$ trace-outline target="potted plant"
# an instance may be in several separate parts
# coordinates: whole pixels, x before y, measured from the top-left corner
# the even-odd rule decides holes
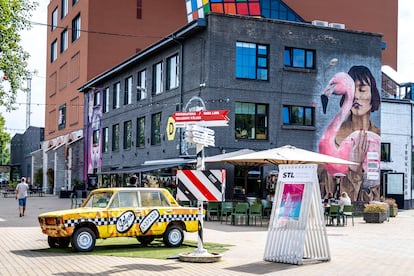
[[[383,223],[387,218],[387,204],[381,203],[370,203],[365,205],[363,213],[363,217],[366,223]]]
[[[392,217],[396,217],[398,213],[398,206],[395,199],[391,198],[387,198],[386,197],[385,202],[388,203],[389,207],[389,216]]]

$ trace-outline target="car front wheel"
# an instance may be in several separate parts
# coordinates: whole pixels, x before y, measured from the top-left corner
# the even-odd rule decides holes
[[[168,227],[166,231],[163,236],[163,240],[167,247],[180,247],[183,242],[184,238],[184,234],[182,229],[181,228],[181,227],[174,225],[176,226],[172,226]]]
[[[90,228],[86,227],[82,227],[77,229],[76,229],[72,236],[71,243],[74,251],[84,252],[88,252],[93,250],[96,242],[96,236],[95,234]]]

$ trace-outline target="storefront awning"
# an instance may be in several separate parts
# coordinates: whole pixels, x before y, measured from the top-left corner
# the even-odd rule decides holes
[[[127,168],[123,168],[108,170],[104,170],[97,174],[125,174],[136,173],[147,172],[156,170],[160,169],[164,169],[183,166],[186,165],[192,165],[188,162],[191,160],[183,160],[179,162],[171,162],[157,163],[155,162],[148,165],[143,164],[139,166]]]

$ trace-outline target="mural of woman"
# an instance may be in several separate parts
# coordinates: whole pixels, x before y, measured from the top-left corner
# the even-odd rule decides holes
[[[327,127],[319,142],[319,152],[326,154],[331,155],[355,162],[358,165],[344,166],[324,165],[325,172],[321,172],[320,179],[328,192],[347,192],[352,201],[360,200],[364,201],[375,200],[379,200],[380,194],[380,180],[379,176],[380,152],[381,143],[380,136],[380,129],[371,121],[371,113],[379,109],[380,102],[380,98],[375,79],[369,69],[365,66],[353,66],[347,74],[342,72],[336,74],[330,81],[322,96],[322,100],[324,111],[326,111],[327,98],[333,94],[342,96],[340,105],[341,109]],[[342,180],[340,186],[340,191],[336,191],[335,175],[341,175]]]
[[[88,163],[87,174],[93,174],[95,169],[101,166],[101,147],[102,149],[101,142],[102,144],[101,137],[101,121],[102,113],[100,105],[94,106],[94,99],[93,101],[94,93],[90,93],[89,97],[88,118],[89,129],[88,130],[89,134],[89,139],[88,152],[89,150],[88,159]]]

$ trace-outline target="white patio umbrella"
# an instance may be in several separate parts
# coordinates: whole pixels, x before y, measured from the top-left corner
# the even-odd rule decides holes
[[[220,162],[225,159],[228,158],[232,157],[236,157],[250,153],[254,153],[256,151],[249,149],[243,149],[235,151],[234,151],[207,157],[205,157],[205,162],[208,163],[216,163]]]
[[[339,164],[358,165],[355,163],[350,161],[311,151],[306,150],[289,145],[286,146],[250,153],[222,159],[221,162],[230,163],[236,165],[243,165],[250,166],[254,165],[258,166],[263,165],[294,164]]]

